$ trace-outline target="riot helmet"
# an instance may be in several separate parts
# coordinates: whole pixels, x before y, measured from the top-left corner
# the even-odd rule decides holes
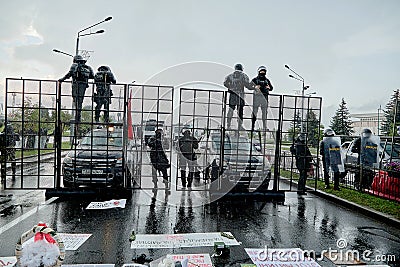
[[[162,136],[163,132],[163,130],[161,129],[157,129],[155,132],[155,134],[156,138],[160,138]]]
[[[261,73],[259,72],[264,71],[266,74],[267,70],[265,66],[260,66],[258,69],[258,73]]]
[[[234,66],[235,70],[238,70],[243,71],[243,67],[242,64],[239,63]]]
[[[329,136],[334,136],[335,134],[335,132],[330,128],[326,128],[323,133],[324,135],[324,136],[328,137]]]
[[[297,139],[302,142],[304,142],[306,139],[306,133],[302,133],[298,134],[298,135]]]
[[[110,68],[107,66],[100,66],[98,69],[98,71],[111,72]]]
[[[368,128],[364,128],[361,132],[361,136],[364,138],[368,138],[372,135],[372,131]]]
[[[189,129],[184,128],[182,131],[182,133],[185,137],[189,137],[191,133]]]
[[[73,62],[76,63],[86,63],[86,59],[84,59],[81,55],[78,55],[74,56]]]

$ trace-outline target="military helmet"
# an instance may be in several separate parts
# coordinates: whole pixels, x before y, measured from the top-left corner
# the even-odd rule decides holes
[[[335,132],[330,128],[326,128],[323,133],[325,137],[326,136],[334,136],[335,134]]]
[[[267,68],[266,67],[262,65],[262,67],[261,65],[258,69],[258,73],[263,70],[266,72],[267,72]]]
[[[238,63],[237,65],[236,63],[234,67],[236,71],[237,70],[243,71],[243,67],[242,64]]]
[[[73,60],[75,63],[82,62],[86,63],[87,60],[85,59],[80,55],[75,55]]]

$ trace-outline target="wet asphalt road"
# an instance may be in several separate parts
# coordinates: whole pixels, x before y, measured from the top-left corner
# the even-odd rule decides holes
[[[132,230],[139,234],[158,234],[231,231],[242,246],[231,248],[231,256],[224,260],[213,260],[216,265],[236,266],[240,263],[251,263],[243,248],[253,247],[286,248],[298,247],[318,252],[328,248],[337,249],[336,243],[339,238],[344,238],[347,242],[347,248],[362,251],[369,249],[378,254],[394,254],[397,261],[391,266],[400,266],[400,230],[310,194],[299,198],[296,193],[287,193],[285,204],[267,203],[222,203],[218,205],[206,206],[200,205],[202,201],[202,192],[174,191],[169,195],[163,190],[154,191],[148,190],[135,192],[132,199],[128,201],[125,209],[95,210],[85,210],[91,200],[65,200],[57,199],[49,204],[30,207],[32,215],[21,221],[20,215],[27,212],[28,207],[12,209],[0,217],[0,256],[9,256],[14,255],[15,244],[20,235],[40,221],[44,221],[51,227],[62,233],[89,233],[93,235],[76,251],[67,251],[65,263],[71,264],[84,263],[113,263],[117,266],[132,262],[132,257],[143,253],[155,259],[168,253],[213,253],[213,247],[172,249],[131,250],[128,238]],[[318,263],[323,266],[334,266],[327,260]],[[12,228],[7,227],[16,220],[18,221]]]

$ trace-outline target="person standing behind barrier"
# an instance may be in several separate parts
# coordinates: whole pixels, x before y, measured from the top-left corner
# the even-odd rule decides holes
[[[299,194],[306,195],[305,188],[307,178],[307,174],[308,172],[311,168],[312,156],[308,147],[306,143],[306,136],[304,133],[300,133],[302,134],[299,134],[296,140],[295,144],[292,145],[290,149],[291,153],[295,155],[296,162],[296,166],[299,172],[298,189],[297,193]]]
[[[2,132],[2,146],[2,171],[4,176],[6,172],[6,163],[9,162],[11,163],[12,173],[12,178],[15,179],[16,169],[16,149],[15,151],[16,141],[20,141],[19,135],[15,133],[13,128],[11,124],[7,123],[4,128]],[[3,155],[3,152],[5,152],[5,155]],[[3,169],[4,166],[4,171]]]
[[[178,141],[179,152],[179,167],[181,171],[181,176],[182,186],[186,188],[186,168],[188,168],[189,172],[187,179],[187,185],[189,189],[192,185],[193,180],[195,169],[194,171],[195,165],[195,152],[194,150],[198,148],[198,139],[191,135],[190,130],[185,130],[182,137],[180,137]]]
[[[270,81],[266,76],[267,70],[265,66],[260,66],[258,69],[258,76],[252,79],[252,82],[255,86],[253,97],[253,103],[252,126],[252,130],[254,130],[256,119],[257,121],[257,115],[259,107],[261,108],[262,116],[263,128],[264,132],[267,128],[266,124],[267,122],[268,99],[269,92],[273,90],[273,87]]]
[[[96,92],[94,95],[93,100],[96,104],[95,111],[95,123],[99,123],[100,114],[102,106],[104,105],[104,122],[107,123],[109,122],[109,106],[111,103],[112,91],[110,85],[111,83],[115,84],[116,80],[111,70],[108,66],[100,66],[97,73],[95,74],[94,79],[96,86]]]
[[[229,97],[229,110],[227,116],[227,128],[230,129],[231,125],[231,121],[233,116],[233,112],[237,106],[238,112],[238,126],[239,130],[243,130],[242,123],[243,125],[243,109],[245,104],[244,99],[245,96],[244,91],[244,87],[253,90],[254,88],[249,81],[249,77],[243,72],[243,66],[240,64],[235,64],[235,71],[231,74],[230,74],[225,78],[224,85],[228,89]]]
[[[80,55],[76,55],[74,58],[73,63],[70,68],[69,72],[62,78],[58,80],[60,83],[67,79],[72,77],[72,92],[73,102],[75,106],[75,122],[80,124],[81,118],[82,104],[84,99],[86,88],[88,88],[88,79],[94,79],[94,74],[92,68],[86,64],[86,60]]]
[[[150,154],[150,160],[152,164],[152,180],[155,188],[157,188],[158,180],[157,175],[157,171],[161,172],[163,177],[163,182],[167,188],[168,186],[168,176],[167,169],[170,168],[170,164],[163,147],[163,133],[162,129],[157,129],[155,132],[155,136],[149,138],[148,145],[151,149]]]
[[[335,137],[335,133],[332,129],[328,128],[324,130],[324,137],[320,144],[320,154],[322,158],[324,174],[325,189],[330,189],[330,179],[329,172],[331,169],[334,174],[334,190],[340,190],[339,185],[340,173],[344,172],[344,168],[343,163],[341,156],[341,142],[340,137],[336,136]]]
[[[358,162],[358,167],[355,173],[355,181],[354,181],[356,189],[360,190],[365,189],[369,189],[372,183],[375,174],[373,169],[374,165],[378,162],[379,156],[378,152],[378,148],[380,145],[380,140],[379,136],[374,136],[369,128],[365,128],[361,131],[361,135],[354,142],[351,152],[358,153],[357,164]]]

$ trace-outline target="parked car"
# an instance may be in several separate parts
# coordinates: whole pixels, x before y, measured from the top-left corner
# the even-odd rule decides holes
[[[138,157],[133,144],[127,143],[124,149],[123,134],[122,129],[106,128],[104,129],[96,129],[85,135],[75,148],[69,151],[63,160],[62,168],[63,170],[63,181],[64,187],[76,187],[81,185],[96,186],[104,186],[121,187],[125,185],[129,187],[132,185],[132,175],[135,171],[135,166],[139,165],[135,161]]]
[[[351,152],[354,145],[354,140],[350,142],[344,142],[342,145],[343,160],[345,165],[349,167],[354,166],[358,164],[358,153]],[[380,159],[383,165],[389,161],[390,159],[390,155],[392,147],[392,143],[391,142],[387,142],[385,147],[385,142],[381,141],[380,145],[379,150]],[[395,143],[393,147],[392,161],[400,161],[400,144]]]
[[[222,140],[220,132],[211,132],[208,137],[205,135],[201,137],[199,144],[197,164],[209,169],[211,181],[216,181],[220,178],[220,187],[225,189],[229,188],[236,191],[253,191],[262,189],[267,190],[271,176],[271,167],[270,163],[251,143],[249,138],[245,136],[237,136],[226,133],[224,140]],[[221,142],[223,142],[223,150],[221,150]]]

